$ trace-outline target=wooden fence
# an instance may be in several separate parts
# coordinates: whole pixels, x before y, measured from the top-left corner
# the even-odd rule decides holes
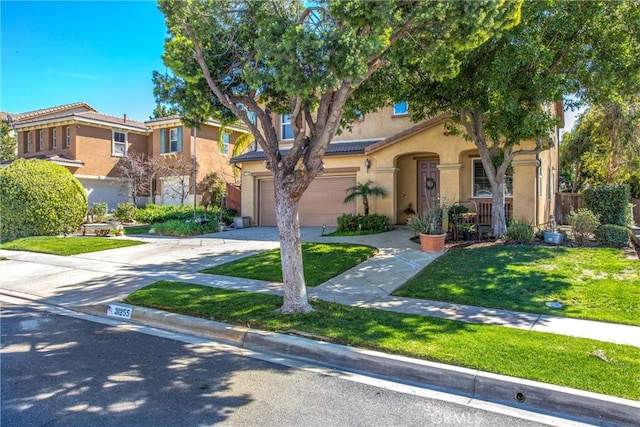
[[[241,192],[239,188],[231,184],[227,184],[226,193],[226,204],[227,208],[236,209],[239,213],[241,210]]]
[[[560,224],[567,224],[567,218],[572,209],[575,210],[582,208],[583,204],[582,195],[575,193],[558,193],[556,199],[556,221]],[[633,211],[634,221],[636,225],[640,225],[640,199],[632,199],[629,200],[634,206]]]

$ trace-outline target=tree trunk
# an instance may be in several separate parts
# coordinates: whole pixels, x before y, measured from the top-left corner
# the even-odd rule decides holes
[[[506,232],[506,219],[505,208],[504,185],[504,178],[500,183],[496,179],[495,185],[492,185],[493,192],[492,205],[492,230],[495,237],[499,238],[503,237]]]
[[[304,277],[298,210],[298,202],[290,197],[282,185],[277,182],[277,174],[274,174],[275,205],[280,244],[284,289],[284,302],[279,311],[284,314],[299,312],[309,312],[314,310],[308,302]]]
[[[369,215],[369,207],[368,198],[367,196],[363,196],[362,199],[363,199],[364,215],[367,216]]]

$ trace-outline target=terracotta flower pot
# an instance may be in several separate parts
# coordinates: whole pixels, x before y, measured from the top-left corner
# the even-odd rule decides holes
[[[445,250],[445,241],[447,234],[445,233],[438,235],[428,235],[420,233],[421,250],[426,252],[435,253],[439,253]]]

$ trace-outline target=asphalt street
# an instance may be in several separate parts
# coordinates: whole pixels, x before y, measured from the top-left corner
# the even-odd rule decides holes
[[[292,367],[283,359],[274,364],[259,355],[247,356],[215,343],[176,336],[168,338],[133,330],[125,324],[104,324],[61,315],[27,306],[3,304],[1,315],[1,426],[200,426],[218,424],[240,426],[413,426],[534,426],[543,424],[500,413],[500,407],[488,409],[430,397],[412,387],[399,385],[385,386],[384,382],[348,380],[337,372],[310,367]]]

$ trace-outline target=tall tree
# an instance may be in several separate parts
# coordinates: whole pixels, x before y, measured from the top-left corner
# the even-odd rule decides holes
[[[493,193],[492,230],[500,238],[506,230],[504,199],[505,176],[512,161],[518,156],[536,154],[553,144],[552,133],[557,121],[547,106],[565,95],[575,94],[580,102],[609,99],[637,87],[640,82],[640,2],[632,0],[604,2],[547,1],[525,2],[522,11],[522,21],[519,25],[487,42],[477,49],[463,53],[460,71],[453,79],[438,79],[426,73],[422,64],[401,57],[403,73],[395,75],[384,70],[368,82],[375,87],[396,87],[395,100],[408,101],[413,119],[418,120],[444,113],[451,113],[455,131],[460,132],[476,145]],[[535,148],[523,148],[523,141],[535,141]],[[368,90],[365,84],[362,88],[365,95]],[[360,109],[366,111],[366,103]]]
[[[0,161],[16,160],[17,156],[17,137],[10,134],[10,129],[8,124],[4,122],[0,122]]]
[[[303,275],[298,210],[298,202],[309,185],[323,170],[323,157],[328,146],[340,127],[344,112],[358,87],[384,66],[397,67],[385,57],[400,41],[407,60],[421,63],[425,73],[435,78],[454,75],[459,64],[455,57],[457,52],[476,47],[504,27],[517,23],[521,3],[504,1],[432,2],[383,1],[358,1],[248,0],[170,1],[159,1],[170,36],[165,43],[164,62],[189,90],[206,84],[214,98],[209,104],[231,112],[247,126],[266,155],[273,176],[277,225],[279,233],[284,284],[284,303],[280,310],[284,313],[310,311]],[[273,113],[290,115],[294,139],[288,151],[280,150]],[[388,98],[381,93],[372,98],[380,105]]]
[[[571,179],[573,193],[583,189],[588,185],[623,183],[630,183],[634,197],[640,196],[640,100],[638,96],[627,96],[620,102],[614,102],[604,105],[592,105],[583,113],[572,130],[563,135],[560,153],[562,175]]]

